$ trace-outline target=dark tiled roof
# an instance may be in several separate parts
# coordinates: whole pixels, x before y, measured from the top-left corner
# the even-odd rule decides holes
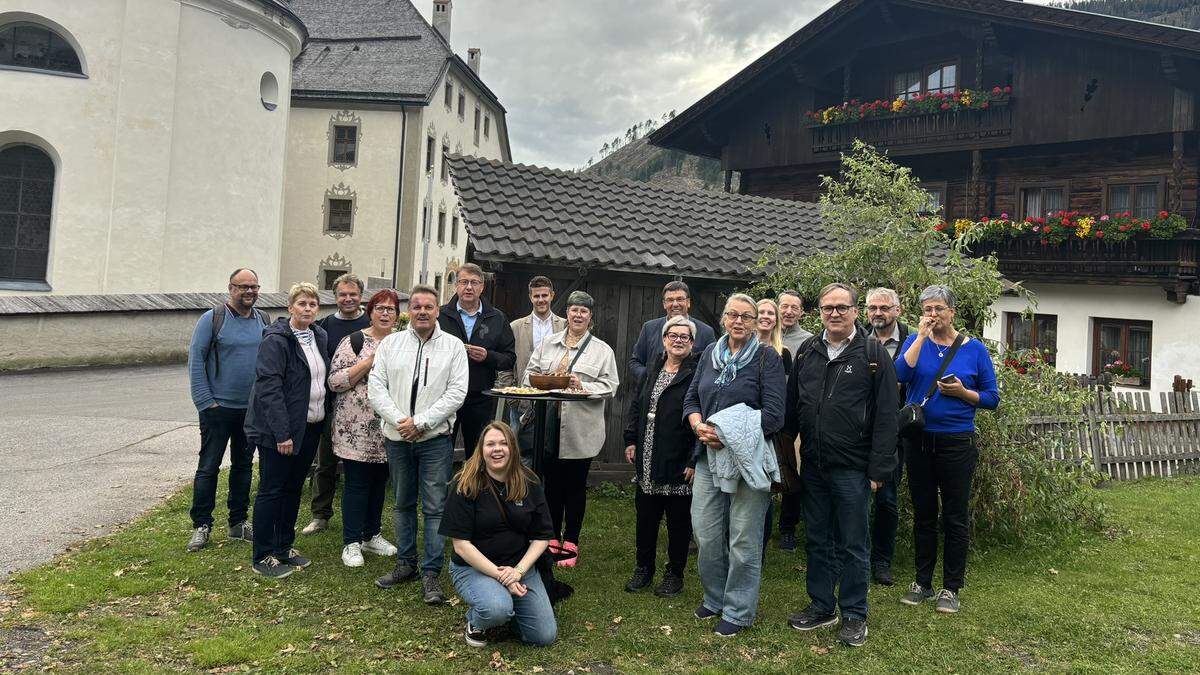
[[[471,80],[487,98],[499,105],[497,97],[452,51],[448,43],[422,17],[409,0],[290,0],[289,7],[302,18],[311,34],[305,48],[293,65],[292,94],[299,98],[335,99],[424,104],[435,94],[433,90],[449,63],[457,64],[458,75]]]
[[[563,266],[585,266],[637,272],[725,278],[742,278],[771,244],[786,245],[794,250],[831,250],[833,242],[819,223],[817,204],[726,193],[663,188],[640,182],[606,179],[525,165],[512,165],[474,157],[452,156],[451,167],[464,219],[479,259],[539,262]]]
[[[896,5],[981,15],[995,21],[1034,28],[1076,30],[1127,43],[1135,43],[1158,50],[1167,49],[1195,53],[1200,52],[1200,31],[1014,0],[888,0]],[[684,131],[702,119],[709,111],[755,83],[759,77],[797,52],[805,49],[808,43],[828,32],[834,24],[861,6],[874,4],[874,0],[841,0],[653,133],[649,142],[664,147],[675,147],[672,137]],[[712,146],[702,153],[714,157],[719,156],[720,149]],[[688,152],[700,152],[702,148],[688,147]]]

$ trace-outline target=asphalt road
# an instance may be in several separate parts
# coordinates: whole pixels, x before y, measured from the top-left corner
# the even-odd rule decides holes
[[[109,531],[116,525],[130,521],[192,480],[200,442],[195,410],[189,398],[184,365],[119,368],[76,369],[0,375],[0,501],[0,581],[12,573],[50,560],[71,544]],[[188,523],[181,523],[180,550],[189,536]]]

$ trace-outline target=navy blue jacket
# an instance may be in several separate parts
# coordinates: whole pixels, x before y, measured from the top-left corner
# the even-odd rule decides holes
[[[690,414],[699,412],[705,421],[717,412],[740,403],[761,411],[762,427],[765,436],[770,436],[781,430],[784,424],[787,380],[781,356],[768,346],[762,346],[755,360],[741,369],[734,380],[722,389],[714,384],[719,372],[712,366],[711,353],[716,345],[709,345],[700,356],[692,381],[684,400],[683,415],[685,422]],[[694,444],[692,461],[688,464],[693,466],[703,446],[698,441]]]
[[[629,366],[634,385],[639,383],[644,377],[648,367],[657,363],[663,355],[662,330],[667,320],[665,316],[650,320],[644,323],[631,355]],[[696,326],[696,338],[692,347],[693,354],[699,354],[716,340],[715,333],[712,328],[695,317],[688,317]]]
[[[264,336],[258,350],[255,375],[244,425],[247,440],[261,447],[273,449],[279,443],[291,439],[297,449],[302,445],[306,428],[311,382],[309,367],[299,341],[292,332],[288,317],[281,317],[265,329]],[[327,347],[327,335],[322,328],[314,323],[312,327],[318,354],[325,358]],[[326,357],[326,372],[329,363]]]

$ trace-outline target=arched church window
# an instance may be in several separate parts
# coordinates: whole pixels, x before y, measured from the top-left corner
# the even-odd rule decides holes
[[[26,22],[16,22],[0,26],[0,66],[8,66],[77,74],[83,74],[80,58],[69,42],[53,30],[38,24]]]
[[[27,145],[15,145],[0,150],[0,281],[46,281],[55,169],[52,159],[40,149]]]

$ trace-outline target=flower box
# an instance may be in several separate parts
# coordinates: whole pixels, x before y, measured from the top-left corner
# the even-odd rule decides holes
[[[1113,379],[1114,384],[1118,386],[1137,387],[1142,386],[1142,378],[1139,376],[1115,376]]]

